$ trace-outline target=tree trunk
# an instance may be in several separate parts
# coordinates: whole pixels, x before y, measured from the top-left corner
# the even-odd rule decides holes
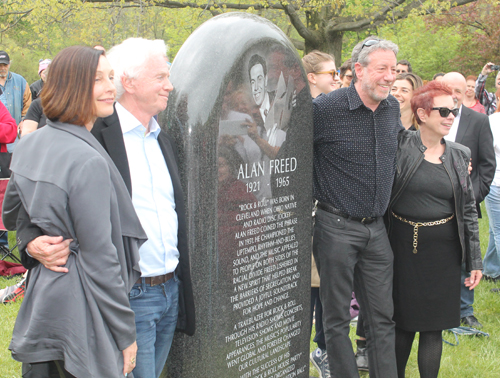
[[[332,33],[327,33],[327,44],[325,47],[330,54],[334,56],[337,69],[342,65],[342,52],[343,36],[344,32],[334,32]]]
[[[336,66],[338,67],[342,64],[341,60],[343,36],[344,32],[328,32],[327,25],[328,20],[339,10],[328,7],[324,7],[320,12],[306,12],[306,16],[307,28],[315,33],[316,39],[315,41],[305,40],[305,53],[308,53],[313,50],[318,50],[332,55],[335,59]]]
[[[305,40],[305,52],[306,54],[314,50],[318,50],[332,55],[335,59],[335,63],[338,68],[342,63],[342,54],[343,32],[338,32],[328,33],[322,29],[320,44],[314,44],[307,40]]]

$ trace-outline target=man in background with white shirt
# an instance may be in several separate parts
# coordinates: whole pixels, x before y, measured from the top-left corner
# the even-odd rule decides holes
[[[459,143],[468,147],[471,151],[471,158],[472,168],[471,177],[477,206],[478,216],[481,217],[480,204],[489,192],[490,186],[494,176],[496,167],[496,163],[493,142],[493,138],[489,124],[488,116],[474,111],[462,105],[463,100],[466,88],[466,81],[463,75],[457,72],[449,72],[443,78],[443,82],[449,86],[452,90],[452,96],[456,103],[456,107],[460,109],[459,114],[455,119],[451,129],[445,139]],[[464,325],[476,328],[481,328],[482,326],[473,313],[474,291],[465,287],[464,280],[467,277],[463,263],[462,269],[461,310],[461,321]]]

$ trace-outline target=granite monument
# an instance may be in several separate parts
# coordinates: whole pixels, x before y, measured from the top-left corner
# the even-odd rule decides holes
[[[253,15],[242,13],[228,13],[211,19],[198,28],[182,46],[171,67],[171,81],[174,86],[167,110],[159,116],[160,124],[177,139],[187,204],[192,275],[196,307],[196,332],[194,337],[176,335],[164,376],[194,378],[309,377],[310,301],[310,265],[312,226],[312,103],[307,80],[297,53],[285,34],[271,22]]]

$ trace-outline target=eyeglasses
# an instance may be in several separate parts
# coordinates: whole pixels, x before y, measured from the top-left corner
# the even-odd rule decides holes
[[[337,71],[333,70],[329,71],[325,71],[315,72],[317,74],[329,74],[333,76],[331,77],[335,78],[337,75]]]
[[[430,110],[438,110],[441,117],[445,118],[449,116],[450,113],[452,113],[456,118],[459,113],[459,109],[457,108],[451,109],[444,107],[435,107]]]
[[[364,43],[363,44],[360,50],[361,51],[364,47],[368,46],[369,47],[377,44],[381,42],[380,40],[369,40]]]

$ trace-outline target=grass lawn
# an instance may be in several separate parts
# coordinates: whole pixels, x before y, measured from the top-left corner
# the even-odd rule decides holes
[[[18,301],[14,303],[6,305],[0,304],[0,378],[21,378],[21,364],[13,360],[8,349],[15,320],[22,301]],[[8,278],[0,276],[0,289],[10,286],[18,282],[21,278],[20,277]],[[12,247],[15,243],[15,233],[11,232],[9,234],[9,243]],[[18,256],[17,249],[13,252]]]
[[[500,309],[500,295],[488,292],[496,285],[492,283],[482,282],[475,291],[475,314],[483,325],[483,331],[490,333],[490,338],[475,338],[464,336],[460,337],[458,346],[452,346],[444,344],[439,378],[500,378],[500,372]],[[17,378],[21,377],[20,365],[11,358],[8,348],[17,312],[20,306],[20,302],[7,305],[0,305],[0,378]],[[419,374],[416,359],[416,351],[419,343],[414,342],[412,353],[410,357],[406,373],[406,378],[418,378]],[[484,256],[488,242],[488,222],[486,212],[483,205],[483,217],[480,221],[481,248]],[[15,283],[17,279],[6,279],[0,276],[0,289]],[[310,375],[318,377],[317,371],[311,366]],[[447,340],[454,341],[452,334],[444,334]],[[350,336],[354,341],[355,329],[351,328]],[[316,348],[311,338],[311,352]],[[368,378],[368,373],[362,373],[362,378]],[[10,242],[14,235],[9,235]]]

